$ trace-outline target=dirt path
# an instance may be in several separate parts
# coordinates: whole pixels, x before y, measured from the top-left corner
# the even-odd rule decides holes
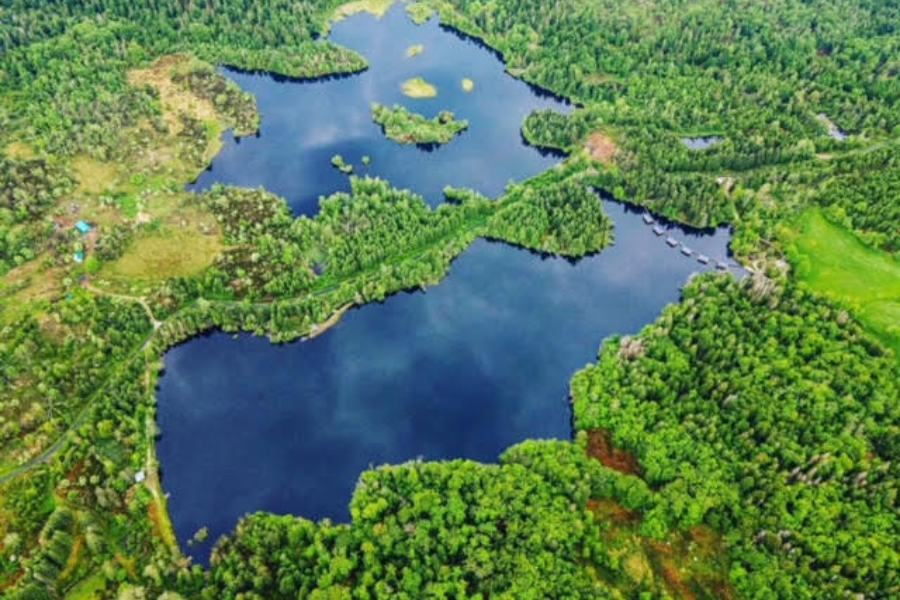
[[[164,323],[156,319],[144,296],[132,296],[105,291],[94,286],[86,282],[81,287],[96,294],[126,301],[136,302],[143,307],[149,319],[153,326],[154,330],[159,329]]]

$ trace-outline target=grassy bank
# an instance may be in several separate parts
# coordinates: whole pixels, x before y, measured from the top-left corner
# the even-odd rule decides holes
[[[809,210],[799,217],[791,234],[789,256],[799,279],[815,290],[847,304],[865,327],[900,358],[900,264],[885,253],[866,245],[849,231],[828,221],[820,210]]]

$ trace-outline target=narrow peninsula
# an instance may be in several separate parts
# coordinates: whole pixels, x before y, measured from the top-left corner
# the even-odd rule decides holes
[[[372,106],[373,120],[381,126],[387,137],[401,144],[445,144],[449,142],[456,136],[468,128],[468,120],[457,120],[452,112],[445,110],[440,112],[438,116],[430,120],[419,114],[412,112],[401,106],[395,105],[391,108],[374,102]]]

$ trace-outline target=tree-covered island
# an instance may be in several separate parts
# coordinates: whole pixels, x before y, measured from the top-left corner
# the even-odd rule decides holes
[[[372,106],[373,121],[381,125],[386,137],[402,144],[440,145],[448,143],[455,137],[468,128],[468,120],[457,120],[452,112],[444,110],[439,113],[437,117],[430,120],[420,114],[412,112],[399,105],[395,105],[391,108],[374,102]]]

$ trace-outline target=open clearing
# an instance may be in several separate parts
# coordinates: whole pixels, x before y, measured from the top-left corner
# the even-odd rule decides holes
[[[416,3],[408,4],[405,9],[408,16],[415,24],[420,25],[430,20],[434,13],[434,11],[429,5],[418,2]]]
[[[114,262],[104,264],[100,277],[116,280],[151,282],[162,281],[173,277],[195,275],[211,264],[224,247],[217,235],[205,234],[194,226],[182,227],[166,225],[158,231],[150,232],[137,238],[131,243],[123,256]]]
[[[131,70],[128,74],[129,83],[138,87],[148,85],[156,89],[159,93],[163,109],[163,116],[169,128],[170,134],[175,135],[184,127],[178,115],[183,112],[203,122],[216,121],[218,116],[216,111],[211,102],[195,95],[183,87],[176,85],[172,80],[172,75],[177,69],[185,67],[191,60],[187,55],[175,54],[161,58],[148,68]]]
[[[81,155],[73,158],[72,165],[78,180],[78,190],[83,193],[90,194],[101,194],[114,187],[118,182],[118,171],[115,163],[97,161],[85,155]]]
[[[850,232],[828,221],[820,210],[811,210],[804,213],[797,222],[796,236],[790,249],[790,255],[799,279],[807,283],[811,288],[848,304],[864,327],[894,351],[900,359],[900,264],[887,254],[866,245]]]
[[[600,132],[595,132],[589,136],[586,147],[592,158],[606,165],[610,165],[614,164],[614,159],[618,151],[618,147],[612,138],[605,134]]]
[[[335,11],[333,20],[338,21],[362,12],[367,12],[381,19],[396,0],[359,0],[339,6]]]

